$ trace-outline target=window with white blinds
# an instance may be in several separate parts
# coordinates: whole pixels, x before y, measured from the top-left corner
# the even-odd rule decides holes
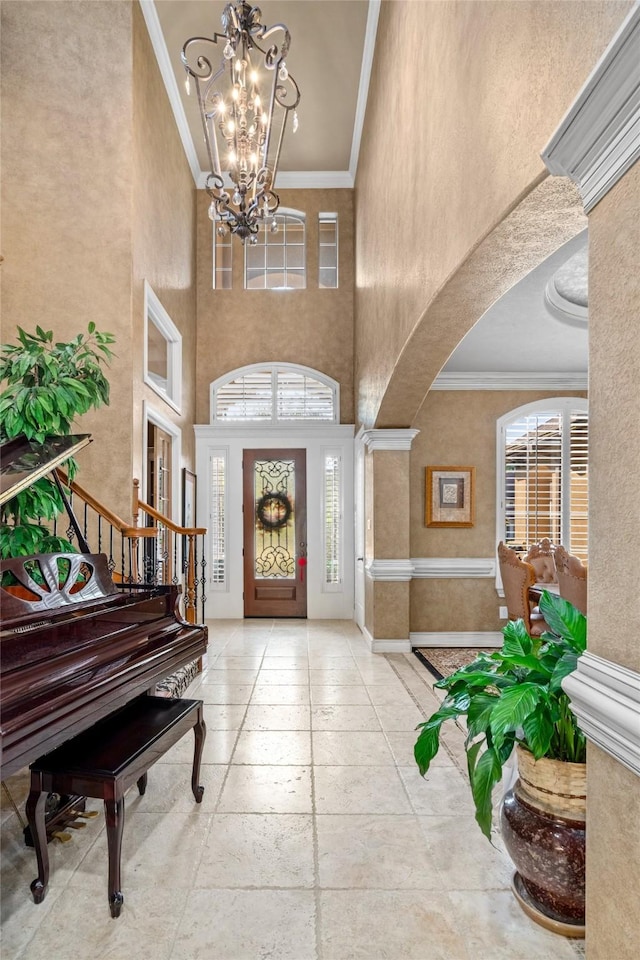
[[[499,426],[499,458],[503,480],[499,506],[498,538],[515,549],[525,551],[534,543],[546,536],[583,560],[587,559],[588,537],[588,417],[586,401],[561,398],[528,405],[501,419]]]
[[[226,477],[227,471],[226,456],[224,452],[212,454],[210,462],[211,497],[211,510],[209,527],[210,545],[210,583],[219,587],[224,586],[226,582],[226,534],[225,529]]]
[[[324,458],[324,554],[325,562],[324,579],[325,587],[334,588],[342,582],[342,553],[343,531],[342,502],[342,461],[340,455],[336,452],[326,452]]]
[[[224,422],[259,421],[272,423],[298,421],[339,422],[339,394],[337,382],[309,368],[286,364],[252,366],[234,371],[226,378],[221,378],[212,385],[212,422]]]

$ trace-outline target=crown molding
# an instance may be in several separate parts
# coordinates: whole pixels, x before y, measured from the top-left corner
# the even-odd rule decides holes
[[[205,176],[201,170],[173,69],[156,9],[154,0],[139,0],[140,5],[157,61],[185,153],[195,183],[198,187],[200,178]]]
[[[597,64],[541,155],[546,166],[552,174],[569,177],[578,185],[587,214],[640,157],[640,2],[636,2]]]
[[[466,579],[479,578],[494,578],[496,573],[496,561],[492,558],[474,558],[444,557],[440,558],[430,557],[428,558],[415,558],[410,561],[413,567],[413,577],[417,579],[422,578],[462,578]]]
[[[497,648],[502,647],[503,637],[501,633],[489,631],[475,631],[473,632],[410,632],[410,641],[412,648],[464,647]]]
[[[608,753],[635,773],[640,776],[640,674],[586,651],[578,660],[577,669],[562,681],[562,687],[571,700],[571,709],[579,721],[579,725],[589,740]]]
[[[367,562],[365,566],[365,572],[370,579],[376,581],[410,581],[413,576],[413,562],[408,559],[374,559]]]
[[[363,431],[361,435],[361,439],[365,446],[371,451],[380,450],[410,450],[413,441],[420,431],[416,429],[406,428],[407,429],[390,428],[388,429],[372,429]]]
[[[372,67],[376,40],[381,0],[369,0],[368,12],[359,85],[349,166],[349,174],[354,185],[356,177],[362,133],[363,129]]]
[[[488,372],[484,373],[470,372],[445,372],[438,375],[431,386],[430,390],[570,390],[584,391],[588,389],[588,380],[587,373],[565,372],[552,373],[546,372]]]
[[[351,189],[354,185],[353,179],[348,171],[279,171],[276,177],[275,189]],[[205,189],[208,172],[199,170],[196,180],[197,189]],[[230,179],[226,173],[224,177],[226,185],[230,185]]]

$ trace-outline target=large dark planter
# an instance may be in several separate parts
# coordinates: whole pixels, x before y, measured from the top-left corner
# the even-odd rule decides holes
[[[501,831],[507,849],[517,869],[512,886],[517,900],[531,918],[547,928],[566,936],[584,937],[586,771],[585,764],[566,763],[544,758],[536,762],[530,752],[518,746],[519,777],[514,786],[505,796],[501,813]]]

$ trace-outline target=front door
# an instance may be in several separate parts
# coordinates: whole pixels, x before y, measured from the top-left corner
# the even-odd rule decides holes
[[[307,617],[306,463],[306,450],[244,450],[243,459],[244,574],[244,616],[249,617]]]

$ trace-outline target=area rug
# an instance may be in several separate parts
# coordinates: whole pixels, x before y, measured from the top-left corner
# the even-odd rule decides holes
[[[417,657],[437,679],[442,679],[472,662],[482,650],[478,648],[451,647],[447,648],[414,648],[413,652]]]

